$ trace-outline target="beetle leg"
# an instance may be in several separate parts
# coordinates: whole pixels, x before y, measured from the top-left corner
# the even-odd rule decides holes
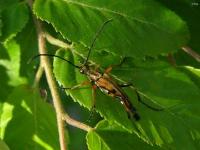
[[[142,100],[140,95],[137,90],[137,89],[134,88],[134,90],[135,90],[138,102],[139,102],[146,106],[146,107],[151,109],[155,111],[161,111],[165,109],[163,108],[155,108],[149,105],[143,101]],[[133,86],[133,84],[131,83],[126,83],[124,84],[120,84],[117,86],[123,87],[121,88],[126,87]]]
[[[90,82],[89,81],[85,81],[81,83],[72,87],[60,87],[61,89],[68,90],[72,90],[80,88],[82,86],[90,85]]]
[[[112,66],[108,66],[110,67],[106,68],[103,74],[107,74],[110,73],[113,67]]]
[[[109,67],[105,69],[104,74],[107,74],[111,72],[113,68],[113,67],[117,67],[121,66],[124,62],[126,57],[122,58],[121,62],[118,64],[109,66]]]
[[[138,92],[137,91],[136,89],[135,92],[136,90],[136,95],[139,102],[146,106],[146,107],[155,111],[161,111],[165,109],[163,108],[155,108],[149,105],[142,101],[140,96]]]
[[[92,107],[91,107],[89,116],[87,120],[86,121],[86,122],[90,122],[93,116],[95,111],[96,97],[96,91],[97,87],[94,83],[94,85],[92,85]]]

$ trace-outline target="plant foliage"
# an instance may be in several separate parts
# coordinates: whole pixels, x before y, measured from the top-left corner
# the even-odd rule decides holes
[[[0,7],[0,123],[0,150],[39,149],[55,150],[59,149],[59,140],[56,122],[56,117],[51,100],[51,94],[48,89],[45,76],[41,78],[39,86],[34,86],[34,80],[39,61],[27,64],[28,60],[38,53],[37,31],[32,14],[43,22],[43,30],[58,39],[72,44],[70,48],[57,47],[47,43],[48,54],[56,54],[72,62],[78,66],[82,65],[87,56],[92,39],[103,22],[111,19],[97,39],[89,57],[89,63],[98,68],[101,73],[111,65],[119,64],[124,57],[124,63],[118,67],[114,67],[110,75],[116,83],[132,83],[134,87],[128,87],[124,89],[133,104],[136,108],[141,117],[141,121],[129,120],[125,110],[118,100],[107,96],[97,89],[95,98],[96,102],[95,110],[101,117],[101,121],[96,120],[94,124],[95,130],[85,133],[70,127],[65,128],[69,149],[111,150],[152,149],[185,149],[196,150],[200,148],[200,76],[199,63],[195,62],[193,58],[181,51],[181,47],[188,45],[198,52],[200,51],[199,32],[198,28],[200,23],[197,19],[200,14],[199,6],[190,1],[182,1],[176,0],[172,2],[161,0],[134,0],[128,1],[120,0],[116,1],[110,0],[93,1],[87,0],[35,0],[31,9],[28,4],[32,1],[6,0],[0,0]],[[66,110],[84,123],[89,114],[81,112],[91,109],[93,96],[91,83],[78,89],[61,91],[63,104],[67,104]],[[55,58],[52,62],[53,73],[59,87],[72,87],[89,79],[76,68],[62,60]],[[161,111],[154,111],[148,108],[138,101],[135,90],[139,92],[143,101],[152,107],[165,109]],[[76,107],[73,101],[81,106]],[[77,149],[76,145],[81,145]]]

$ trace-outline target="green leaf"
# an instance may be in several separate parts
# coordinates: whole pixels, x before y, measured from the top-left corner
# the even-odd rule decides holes
[[[2,25],[3,23],[2,32],[2,37],[1,35],[0,39],[2,42],[6,42],[16,36],[16,34],[22,30],[26,24],[28,20],[29,16],[28,13],[28,9],[25,3],[16,3],[12,5],[11,5],[2,11]]]
[[[156,60],[149,58],[142,62],[141,61],[137,62],[132,59],[127,60],[128,66],[124,66],[113,72],[117,77],[119,77],[125,81],[127,81],[131,79],[137,89],[141,92],[142,100],[151,105],[152,106],[157,107],[159,106],[165,108],[165,110],[161,112],[150,111],[149,109],[138,109],[142,117],[139,127],[143,129],[141,131],[145,138],[154,143],[158,145],[163,145],[167,144],[167,146],[172,147],[176,147],[176,149],[197,149],[200,147],[199,142],[200,138],[200,120],[199,116],[200,112],[197,108],[199,107],[200,103],[199,99],[200,97],[200,93],[199,89],[191,80],[186,74],[184,74],[172,67],[162,61]],[[183,147],[182,143],[187,143],[187,147]],[[135,68],[131,68],[132,65]],[[154,104],[158,104],[157,106]]]
[[[3,10],[11,6],[12,5],[17,5],[15,4],[19,3],[20,0],[1,0],[0,3],[0,10]]]
[[[196,86],[200,88],[200,69],[195,68],[190,66],[181,66],[183,67],[179,67],[181,71],[182,71],[187,74]]]
[[[89,47],[90,44],[93,37],[100,25],[105,21],[111,18],[114,20],[107,25],[105,29],[98,39],[98,40],[95,44],[96,49],[103,49],[111,51],[119,55],[137,57],[144,57],[144,55],[150,55],[154,56],[163,53],[167,53],[176,50],[187,43],[189,35],[186,24],[174,13],[156,2],[147,0],[139,1],[135,0],[129,1],[125,1],[121,0],[117,2],[109,0],[100,1],[76,0],[73,1],[69,0],[59,0],[55,1],[51,0],[36,0],[34,4],[34,13],[41,19],[53,25],[55,29],[63,35],[63,37],[68,39],[74,42],[78,42]]]
[[[200,52],[200,47],[199,36],[200,32],[199,28],[200,24],[200,20],[196,18],[200,18],[200,11],[199,7],[200,3],[199,1],[187,0],[175,0],[171,1],[161,0],[156,0],[158,1],[165,5],[167,7],[174,11],[177,14],[187,23],[191,36],[191,38],[188,44],[189,44],[190,47],[196,51]],[[184,58],[183,60],[185,60]]]
[[[200,147],[199,142],[200,138],[200,120],[199,116],[200,112],[198,108],[200,104],[199,100],[200,96],[199,88],[193,83],[187,75],[174,68],[162,60],[149,58],[147,56],[146,60],[140,60],[127,57],[123,65],[120,67],[113,70],[111,75],[116,82],[121,83],[121,82],[125,83],[130,82],[134,84],[135,88],[139,91],[142,101],[155,108],[164,108],[164,111],[154,111],[137,102],[137,98],[135,94],[134,89],[130,88],[124,89],[133,105],[136,107],[142,119],[138,122],[128,119],[125,109],[122,106],[117,99],[113,99],[106,95],[102,94],[98,88],[95,100],[96,98],[96,109],[101,115],[103,117],[111,123],[115,123],[126,130],[135,133],[145,141],[161,146],[174,147],[181,150],[183,147],[182,143],[187,143],[188,148],[195,149],[195,147]],[[54,61],[54,73],[61,86],[68,87],[72,87],[83,82],[88,80],[86,76],[80,74],[79,70],[65,61],[55,58]],[[70,90],[66,90],[67,94],[70,94],[71,97],[81,105],[90,109],[92,102],[92,91],[91,84],[78,89]],[[61,49],[55,53],[79,66],[84,59],[71,53],[70,49],[66,50]],[[97,51],[93,51],[94,55],[98,55]]]
[[[20,48],[18,44],[17,44],[15,40],[12,40],[8,41],[5,45],[6,50],[7,48],[7,52],[10,58],[9,60],[5,59],[1,59],[0,61],[0,65],[4,66],[7,70],[7,73],[9,77],[9,82],[8,84],[12,86],[15,86],[26,83],[26,78],[20,76]]]
[[[11,149],[43,149],[50,150],[57,149],[59,146],[57,129],[55,113],[52,106],[48,104],[41,99],[37,89],[33,89],[27,86],[22,86],[20,87],[16,87],[12,94],[9,97],[6,102],[2,104],[2,110],[0,116],[1,121],[0,122],[1,132],[1,136]],[[23,134],[23,136],[19,135]]]
[[[152,146],[146,143],[140,139],[134,134],[131,134],[126,131],[125,131],[115,124],[110,124],[106,121],[103,121],[99,123],[96,130],[92,131],[90,131],[87,135],[87,143],[90,150],[119,150],[126,149],[124,150],[141,149],[149,150],[154,149],[161,149],[156,146]]]
[[[200,53],[200,45],[199,38],[200,32],[199,28],[200,24],[200,19],[198,19],[196,18],[200,18],[200,8],[199,10],[200,3],[199,1],[187,0],[175,0],[171,1],[163,0],[157,0],[180,16],[183,20],[187,23],[188,27],[191,37],[189,41],[188,46],[195,51],[195,52]],[[183,51],[181,50],[179,50],[176,54],[175,56],[176,64],[184,66],[192,66],[198,68],[199,68],[199,62],[198,62],[192,57]]]
[[[17,43],[19,44],[20,48],[20,75],[22,76],[26,76],[29,83],[33,83],[34,81],[36,68],[34,62],[30,63],[27,62],[31,59],[31,58],[37,54],[38,54],[38,51],[36,51],[38,48],[37,37],[36,30],[37,29],[33,28],[33,20],[29,20],[28,22],[21,32],[17,34],[16,38],[15,38]]]

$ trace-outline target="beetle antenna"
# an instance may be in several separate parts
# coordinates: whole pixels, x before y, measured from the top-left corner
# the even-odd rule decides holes
[[[99,35],[102,31],[107,23],[108,23],[114,19],[110,19],[104,22],[96,33],[94,37],[93,38],[91,45],[90,45],[88,54],[86,59],[84,63],[85,65],[87,63],[92,49],[94,46],[95,42]]]
[[[38,57],[45,56],[54,57],[58,58],[67,62],[71,65],[79,69],[80,69],[80,66],[78,66],[74,64],[68,60],[57,55],[49,54],[40,54],[36,55],[29,60],[28,63],[32,62],[32,61]]]

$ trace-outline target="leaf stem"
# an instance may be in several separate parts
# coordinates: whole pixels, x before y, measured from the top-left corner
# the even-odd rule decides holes
[[[197,52],[193,51],[190,47],[186,46],[183,46],[181,49],[185,52],[193,57],[196,61],[200,62],[200,56]]]
[[[64,42],[60,40],[55,38],[46,32],[45,33],[44,35],[47,40],[50,44],[55,45],[59,47],[65,48],[68,49],[66,48],[71,48],[72,46],[72,44],[69,44]]]
[[[49,87],[52,95],[54,107],[56,112],[57,121],[59,136],[60,146],[61,150],[66,150],[65,138],[64,131],[64,122],[62,119],[63,109],[61,104],[61,100],[59,95],[58,92],[57,85],[54,79],[49,59],[47,58],[49,57],[42,57],[41,60],[41,64],[44,69],[46,76]],[[42,27],[40,22],[37,19],[36,21],[36,25],[38,37],[38,41],[39,51],[40,54],[45,54],[47,53],[46,46],[46,41],[43,35]]]

